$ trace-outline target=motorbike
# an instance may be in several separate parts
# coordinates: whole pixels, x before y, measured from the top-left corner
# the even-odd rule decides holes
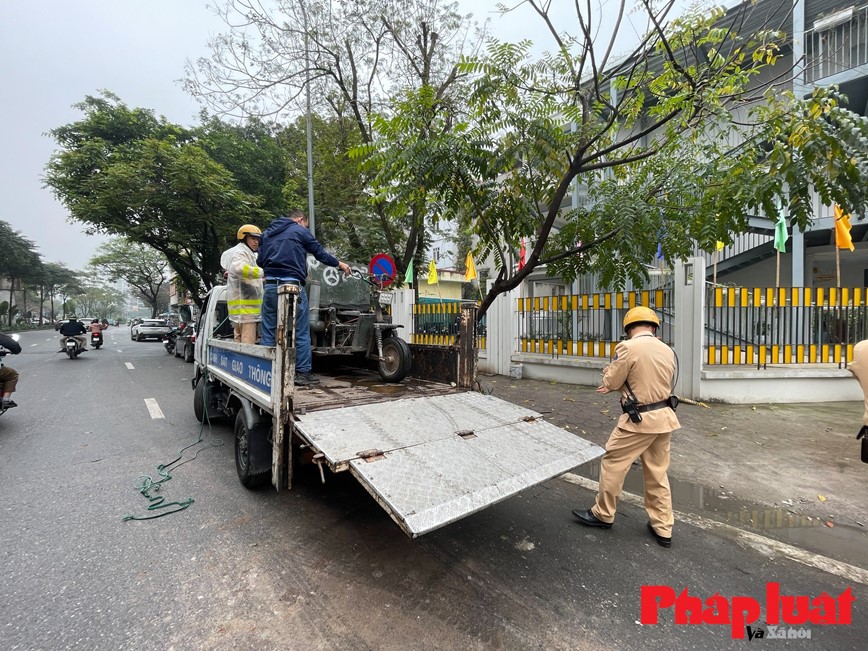
[[[83,347],[75,337],[70,336],[65,338],[64,343],[64,351],[70,359],[75,359],[80,353],[84,351]]]
[[[9,351],[1,345],[0,347],[0,368],[4,367],[3,366],[3,361],[6,355]],[[8,408],[3,407],[3,403],[0,403],[0,416],[8,410]],[[17,334],[12,334],[11,337],[13,340],[18,341],[20,336]]]
[[[103,336],[101,331],[91,331],[90,336],[90,340],[91,344],[95,349],[99,349],[103,343]]]
[[[165,341],[164,346],[168,354],[174,355],[175,351],[175,346],[177,337],[181,329],[177,326],[172,326],[171,332],[167,335]]]

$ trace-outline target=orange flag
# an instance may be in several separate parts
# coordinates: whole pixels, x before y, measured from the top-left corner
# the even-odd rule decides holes
[[[523,237],[520,242],[519,258],[518,263],[518,269],[521,270],[525,265],[525,258],[526,254],[525,241]]]
[[[849,214],[845,214],[838,204],[834,204],[835,226],[835,233],[836,247],[839,249],[848,249],[852,251],[855,249],[850,233],[851,227]]]

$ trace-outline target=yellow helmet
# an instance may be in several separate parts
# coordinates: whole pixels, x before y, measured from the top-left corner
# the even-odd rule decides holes
[[[639,323],[643,323],[652,324],[656,326],[660,325],[659,318],[653,310],[644,306],[638,306],[629,310],[625,315],[623,321],[623,327],[626,333],[629,326]]]
[[[261,230],[257,226],[250,224],[245,224],[240,227],[237,232],[237,238],[239,241],[243,240],[246,235],[261,237]]]

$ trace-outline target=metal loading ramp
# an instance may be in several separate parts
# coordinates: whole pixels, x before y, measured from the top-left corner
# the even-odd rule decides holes
[[[295,426],[312,447],[323,454],[331,467],[337,470],[348,468],[409,536],[416,537],[455,521],[601,456],[604,450],[574,434],[544,421],[539,413],[481,393],[466,392],[383,402],[311,412],[300,416]]]

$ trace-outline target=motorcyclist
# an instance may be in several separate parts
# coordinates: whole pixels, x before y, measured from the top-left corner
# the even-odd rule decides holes
[[[16,370],[8,366],[0,366],[0,411],[4,411],[9,408],[18,406],[12,399],[12,394],[15,390],[19,376]],[[21,347],[15,339],[1,332],[0,333],[0,357],[4,357],[7,352],[18,355],[21,351]]]
[[[85,336],[87,331],[83,323],[80,322],[75,315],[70,315],[67,322],[63,323],[60,328],[60,337],[61,353],[66,349],[64,348],[65,340],[69,337],[74,337],[77,341],[82,351],[87,351],[87,337]]]
[[[100,320],[95,318],[88,324],[87,329],[91,332],[92,336],[96,334],[98,339],[102,340],[102,331],[108,326],[100,322]]]

